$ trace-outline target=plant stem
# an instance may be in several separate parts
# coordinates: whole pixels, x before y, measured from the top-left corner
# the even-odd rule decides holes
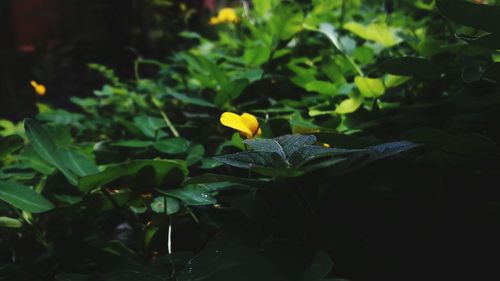
[[[180,135],[172,123],[167,115],[162,109],[158,101],[153,97],[152,96],[152,101],[153,103],[156,107],[166,124],[169,128],[172,133],[175,137],[180,137]]]

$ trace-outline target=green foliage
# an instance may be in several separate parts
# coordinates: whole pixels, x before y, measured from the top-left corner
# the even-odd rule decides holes
[[[32,280],[277,280],[317,281],[348,277],[357,280],[393,279],[383,274],[395,268],[405,273],[409,267],[400,265],[401,246],[414,234],[416,241],[438,229],[443,205],[455,205],[467,220],[493,218],[499,204],[489,186],[472,205],[467,203],[479,184],[496,178],[500,159],[498,128],[500,99],[499,6],[478,5],[468,1],[414,1],[385,1],[397,5],[393,12],[382,12],[380,3],[365,1],[320,0],[305,1],[254,0],[233,8],[238,20],[207,26],[203,32],[185,31],[179,36],[191,46],[161,61],[138,58],[134,65],[135,78],[126,82],[104,65],[88,64],[109,81],[91,96],[67,98],[79,109],[74,112],[39,104],[39,114],[20,123],[0,119],[0,227],[7,237],[0,239],[2,252],[12,251],[0,271],[23,281],[21,271],[40,278]],[[227,112],[254,114],[259,124],[253,128],[242,117],[234,127],[252,130],[252,140],[220,124],[220,115]],[[442,198],[462,183],[475,184],[460,191],[463,197]],[[171,1],[154,1],[167,7]]]

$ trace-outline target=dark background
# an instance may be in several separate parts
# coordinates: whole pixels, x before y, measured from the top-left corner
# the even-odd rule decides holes
[[[125,80],[131,76],[133,71],[133,62],[138,56],[161,59],[167,57],[172,51],[186,47],[177,35],[181,31],[196,28],[205,24],[210,14],[216,8],[214,0],[193,0],[189,1],[167,0],[111,0],[107,1],[97,0],[2,0],[0,6],[0,118],[20,120],[24,117],[36,114],[35,102],[47,102],[57,107],[69,107],[68,97],[89,95],[94,90],[99,88],[103,81],[100,75],[86,67],[86,63],[97,63],[105,65],[114,70],[117,75]],[[37,97],[28,82],[32,80],[45,85],[48,91],[44,97]],[[220,5],[227,1],[218,1]]]

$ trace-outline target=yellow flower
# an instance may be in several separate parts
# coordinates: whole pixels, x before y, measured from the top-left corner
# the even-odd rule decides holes
[[[330,145],[327,143],[322,143],[322,146],[326,148],[330,148]]]
[[[216,17],[211,17],[209,21],[209,25],[215,25],[219,24],[219,19]]]
[[[220,116],[220,121],[222,125],[232,128],[240,132],[241,135],[248,139],[254,138],[255,136],[259,136],[262,132],[259,126],[259,123],[256,117],[248,113],[244,113],[240,115],[230,112],[225,112]]]
[[[36,94],[40,96],[44,96],[46,93],[46,87],[44,85],[40,84],[39,84],[35,81],[31,80],[30,83],[34,90]]]
[[[219,21],[224,22],[228,22],[235,23],[239,20],[235,10],[232,8],[224,8],[219,11],[218,16]]]
[[[224,8],[219,11],[217,16],[215,17],[210,18],[209,23],[210,25],[214,25],[222,23],[236,23],[240,20],[239,19],[236,12],[233,8]]]

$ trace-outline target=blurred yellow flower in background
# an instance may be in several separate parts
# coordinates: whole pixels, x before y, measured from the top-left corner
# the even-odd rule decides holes
[[[46,87],[44,85],[40,84],[39,84],[35,81],[31,80],[30,83],[34,90],[36,94],[40,96],[44,96],[46,93]]]
[[[214,25],[224,23],[237,23],[239,20],[235,10],[232,8],[224,8],[219,11],[217,16],[215,17],[210,18],[209,23],[210,25]]]
[[[236,130],[243,136],[247,139],[251,139],[262,134],[257,118],[253,115],[248,113],[244,113],[240,115],[230,112],[225,112],[221,115],[220,120],[221,124]]]

